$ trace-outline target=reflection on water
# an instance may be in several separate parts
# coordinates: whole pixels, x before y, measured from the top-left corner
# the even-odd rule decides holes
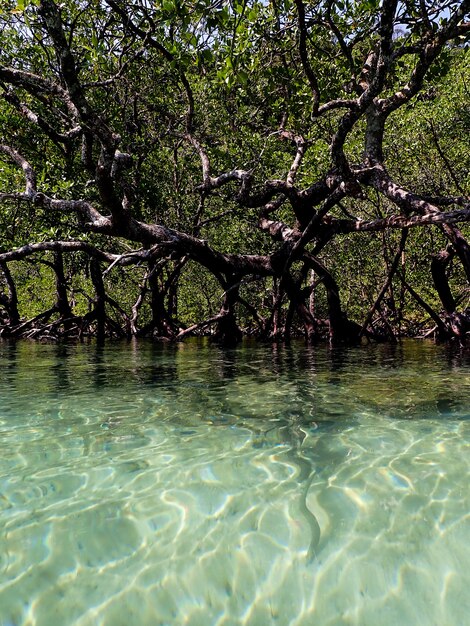
[[[466,354],[420,342],[337,351],[319,348],[244,345],[228,351],[197,342],[171,346],[143,342],[102,346],[53,346],[26,343],[0,345],[0,626],[48,626],[261,625],[332,625],[465,624],[470,612],[470,500],[468,486],[470,458],[470,365]]]

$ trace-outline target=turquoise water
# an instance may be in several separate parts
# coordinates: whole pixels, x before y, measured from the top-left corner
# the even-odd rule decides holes
[[[196,342],[164,347],[147,342],[68,346],[0,342],[0,626],[145,626],[188,624],[195,626],[266,625],[464,625],[470,614],[470,363],[467,355],[445,347],[411,341],[395,347],[378,346],[331,351],[324,347],[309,349],[299,343],[287,348],[249,344],[228,351]]]

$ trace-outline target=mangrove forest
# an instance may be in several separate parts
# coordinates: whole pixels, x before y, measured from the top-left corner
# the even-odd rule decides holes
[[[310,343],[326,337],[332,342],[395,341],[402,336],[427,337],[464,343],[470,329],[470,195],[470,64],[468,56],[470,0],[275,0],[130,0],[4,0],[0,9],[0,329],[1,337],[62,338],[150,336],[174,341],[202,333],[232,344],[248,334],[274,341],[302,335]]]

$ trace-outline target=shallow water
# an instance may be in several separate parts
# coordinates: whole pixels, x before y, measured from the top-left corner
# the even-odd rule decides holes
[[[0,626],[146,626],[188,624],[195,626],[266,625],[464,625],[470,614],[470,496],[468,484],[470,460],[470,364],[467,355],[444,347],[409,341],[400,346],[379,346],[333,351],[321,348],[259,346],[247,343],[236,349],[226,351],[197,342],[171,346],[144,343],[66,346],[0,342]]]

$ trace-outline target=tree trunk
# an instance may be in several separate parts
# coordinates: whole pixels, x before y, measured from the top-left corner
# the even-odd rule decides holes
[[[466,332],[470,329],[470,319],[468,315],[457,312],[457,307],[456,302],[451,291],[446,273],[446,269],[456,253],[452,246],[448,246],[446,249],[439,252],[433,256],[431,263],[431,271],[435,287],[439,296],[446,314],[446,324],[449,330],[450,335],[456,337],[462,345],[465,343]]]
[[[2,299],[8,315],[9,320],[8,321],[10,326],[17,326],[20,322],[20,317],[18,309],[18,302],[16,286],[8,266],[6,262],[0,262],[0,268],[4,276],[8,291],[8,296]]]
[[[151,296],[151,301],[152,323],[154,329],[159,337],[170,338],[174,338],[177,333],[169,317],[165,307],[164,295],[159,284],[159,278],[160,274],[155,267],[151,267],[151,271],[149,277],[149,285]]]
[[[286,314],[284,324],[282,335],[285,341],[289,342],[291,338],[292,325],[294,317],[294,313],[296,312],[297,304],[290,300]]]
[[[468,281],[470,284],[470,246],[461,232],[456,226],[449,224],[444,224],[442,228],[447,237],[452,244],[454,249],[462,264]]]
[[[238,299],[239,283],[239,278],[236,276],[231,276],[226,283],[227,288],[223,296],[223,303],[219,313],[219,318],[216,325],[215,339],[220,343],[227,346],[231,346],[235,345],[241,341],[243,334],[238,325],[236,320],[235,309],[236,303]]]
[[[315,343],[319,339],[318,326],[316,321],[305,302],[305,298],[302,292],[301,285],[297,284],[289,274],[285,273],[281,281],[283,285],[290,302],[289,308],[286,319],[284,329],[289,334],[289,328],[292,318],[290,317],[294,309],[297,314],[299,319],[303,326],[306,341],[311,344]]]
[[[62,252],[59,251],[54,253],[53,269],[54,269],[56,280],[56,306],[61,318],[69,321],[73,314],[68,300],[67,287]]]
[[[360,341],[360,335],[361,329],[359,325],[349,320],[346,315],[342,310],[338,286],[335,279],[325,266],[314,257],[310,255],[304,255],[305,260],[321,279],[325,287],[327,294],[328,311],[331,343],[356,343]]]
[[[445,270],[455,255],[455,251],[450,245],[447,248],[433,255],[431,263],[431,272],[434,284],[446,313],[450,315],[454,313],[456,309],[456,303],[451,291]]]

